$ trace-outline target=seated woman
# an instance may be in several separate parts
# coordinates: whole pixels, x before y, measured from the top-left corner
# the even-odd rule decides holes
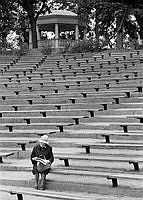
[[[34,146],[31,155],[31,161],[33,165],[33,169],[32,172],[34,176],[35,174],[35,189],[45,190],[45,184],[46,176],[49,172],[52,164],[54,160],[53,151],[52,153],[52,148],[49,144],[48,136],[47,135],[43,135],[39,140],[39,143]],[[39,184],[39,175],[41,175],[41,184]]]

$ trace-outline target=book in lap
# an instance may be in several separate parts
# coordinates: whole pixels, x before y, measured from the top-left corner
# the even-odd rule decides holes
[[[37,157],[33,157],[35,158],[32,158],[32,160],[39,162],[45,165],[49,162],[48,160]]]

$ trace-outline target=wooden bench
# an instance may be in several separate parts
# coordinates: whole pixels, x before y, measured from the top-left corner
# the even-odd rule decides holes
[[[143,145],[141,144],[135,144],[137,145],[131,144],[123,144],[125,143],[122,144],[118,143],[120,144],[116,143],[118,144],[114,143],[112,144],[112,143],[102,143],[98,144],[99,143],[95,144],[86,144],[82,145],[78,144],[76,145],[79,146],[83,148],[85,148],[87,154],[90,154],[91,147],[95,147],[102,146],[106,147],[107,145],[108,144],[109,146],[107,147],[110,147],[110,144],[111,144],[111,145],[113,149],[113,145],[117,146],[119,148],[120,145],[122,149],[122,145],[124,148],[126,145],[127,148],[132,147],[130,148],[142,149],[143,147]]]
[[[5,152],[1,152],[0,155],[0,163],[3,163],[3,157],[7,157],[15,154],[13,152],[9,153]]]
[[[134,168],[135,171],[139,171],[139,161],[135,160],[131,160],[130,159],[129,164],[133,164]]]
[[[117,177],[115,176],[110,176],[112,175],[108,176],[107,175],[107,179],[111,180],[110,179],[112,180],[112,187],[117,187],[118,185]]]
[[[126,159],[122,158],[116,158],[118,159],[114,158],[115,159],[108,157],[96,157],[96,158],[91,156],[90,158],[90,156],[84,157],[86,156],[76,155],[65,155],[61,156],[56,156],[54,157],[60,160],[63,160],[64,161],[64,165],[67,167],[69,167],[70,166],[69,161],[70,160],[76,160],[80,161],[78,160],[82,161],[80,160],[97,161],[106,162],[110,162],[112,163],[114,161],[123,163],[121,162],[128,162],[129,164],[133,164],[134,166],[134,171],[138,171],[140,170],[139,167],[139,162],[143,162],[143,160],[142,159],[134,160],[129,160],[125,158]]]
[[[141,176],[139,176],[135,174],[136,175],[132,174],[128,174],[127,176],[124,176],[124,174],[116,174],[114,175],[109,175],[108,174],[107,179],[112,180],[112,187],[118,187],[119,183],[118,185],[118,179],[120,178],[124,178],[122,179],[127,178],[133,180],[139,180],[143,179],[143,177]]]
[[[138,92],[142,93],[143,91],[142,90],[142,86],[138,86],[138,88],[137,86]]]
[[[96,159],[95,157],[95,159],[91,157],[82,157],[79,155],[80,156],[76,155],[74,156],[72,155],[66,155],[62,156],[56,156],[54,157],[60,160],[63,160],[64,161],[64,165],[67,167],[71,166],[69,164],[69,160],[85,160],[83,161],[87,160],[90,161],[93,160],[91,161],[98,160],[103,160],[99,158],[100,159]]]
[[[120,125],[121,128],[122,126],[124,133],[126,133],[128,132],[128,125],[124,124],[125,125]]]
[[[58,127],[60,132],[64,132],[64,126],[71,126],[75,124],[60,124],[56,126]]]
[[[87,154],[90,154],[90,147],[92,146],[88,145],[82,145],[82,148],[85,148]]]
[[[136,129],[140,129],[138,127],[142,127],[142,122],[138,123],[129,123],[123,124],[119,124],[119,126],[123,128],[124,133],[128,133],[128,127],[131,126],[139,126],[137,127],[136,128]],[[111,123],[111,125],[112,125],[112,124]],[[115,125],[116,125],[116,124],[115,123]],[[118,124],[117,123],[117,125],[118,125]]]
[[[143,123],[143,116],[137,116],[139,117],[135,117],[140,120],[140,123]]]
[[[9,132],[13,132],[13,125],[6,125],[7,129],[8,127]]]
[[[72,126],[76,124],[72,123],[43,123],[45,124],[41,123],[42,124],[38,123],[40,124],[32,123],[34,124],[26,124],[26,127],[25,124],[17,123],[13,124],[15,125],[5,125],[7,126],[3,125],[0,126],[4,126],[7,127],[9,131],[9,132],[13,132],[15,126],[16,129],[16,127],[20,127],[20,126],[23,128],[27,127],[25,128],[30,128],[30,125],[32,126],[34,125],[37,126],[35,125],[39,126],[44,125],[55,127],[57,127],[58,128],[60,132],[64,132],[64,127]],[[23,127],[21,126],[25,126]]]
[[[110,135],[112,134],[102,134],[103,137],[105,137],[106,143],[110,143]]]
[[[26,144],[30,144],[38,142],[36,141],[38,140],[35,140],[31,141],[27,141],[29,142],[25,141],[26,142],[22,141],[18,142],[17,144],[21,146],[22,151],[26,151]]]
[[[60,157],[57,159],[62,160],[64,160],[64,163],[67,168],[69,165],[69,158],[64,157]]]
[[[24,200],[24,195],[28,195],[32,197],[29,197],[31,200],[33,196],[35,200],[36,196],[38,199],[38,197],[49,199],[66,200],[82,200],[86,199],[84,200],[88,199],[85,197],[73,194],[71,196],[69,193],[69,195],[65,193],[62,194],[61,192],[51,192],[41,191],[29,188],[21,187],[0,185],[0,191],[5,192],[6,192],[12,195],[16,195],[17,196],[17,200]]]
[[[111,142],[110,139],[111,136],[117,136],[115,135],[122,136],[126,136],[129,137],[127,136],[134,137],[138,136],[136,137],[141,136],[140,134],[136,133],[124,133],[126,134],[122,133],[117,133],[117,134],[113,132],[114,133],[109,133],[101,134],[101,136],[105,138],[105,143],[110,143]]]

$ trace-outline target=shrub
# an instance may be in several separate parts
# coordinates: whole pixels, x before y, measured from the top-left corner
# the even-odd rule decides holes
[[[4,55],[9,55],[22,56],[26,54],[27,54],[28,50],[28,44],[27,43],[23,43],[20,48],[20,49],[9,48],[5,48],[1,49],[1,52],[0,53]]]
[[[20,47],[20,49],[15,50],[16,55],[18,56],[22,56],[27,54],[29,49],[28,46],[28,44],[27,43],[23,43]]]
[[[69,51],[77,53],[75,52],[79,53],[84,52],[89,52],[98,51],[99,49],[98,45],[97,45],[96,41],[95,41],[92,39],[88,40],[86,40],[80,41],[72,47],[71,46],[71,50]]]
[[[41,51],[44,55],[48,55],[52,53],[52,49],[51,45],[46,45],[48,46],[44,46]]]

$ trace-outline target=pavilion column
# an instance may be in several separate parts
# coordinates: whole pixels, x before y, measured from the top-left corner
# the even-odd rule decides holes
[[[55,25],[55,47],[56,49],[60,46],[58,44],[59,38],[59,28],[57,22]]]
[[[39,48],[40,44],[39,46],[40,42],[40,34],[38,25],[36,25],[37,38],[38,46]]]
[[[29,25],[29,49],[32,49],[32,36],[31,25]]]
[[[75,29],[75,40],[78,41],[79,39],[79,29],[78,24],[76,24]]]
[[[86,40],[87,29],[85,28],[84,27],[83,34],[83,39]]]

